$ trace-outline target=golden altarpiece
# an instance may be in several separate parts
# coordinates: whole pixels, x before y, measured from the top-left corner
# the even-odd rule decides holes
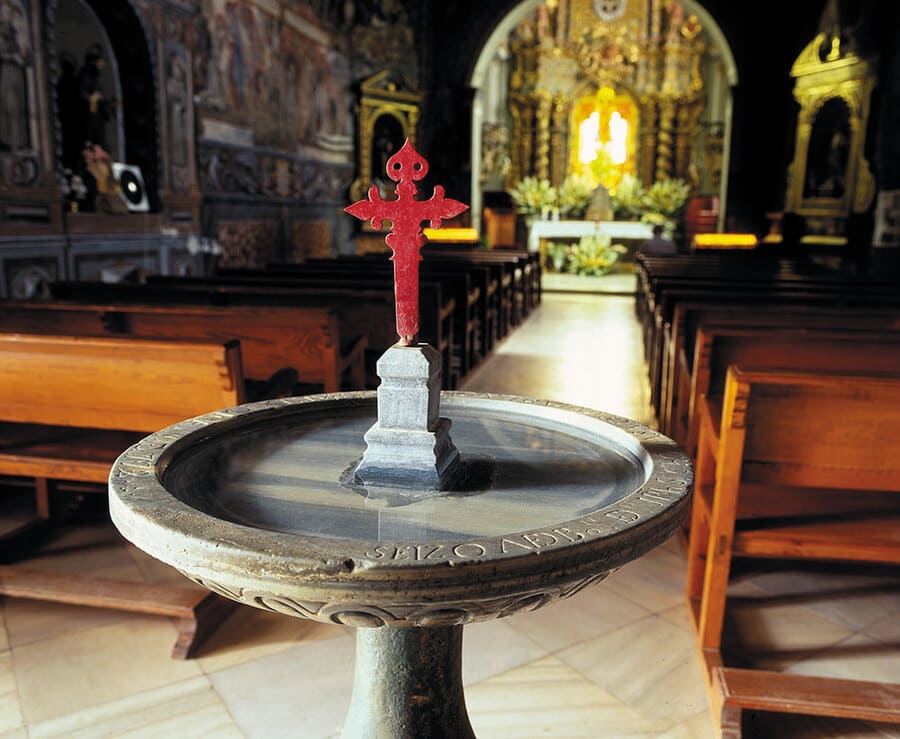
[[[877,82],[875,58],[860,54],[853,39],[842,36],[841,29],[836,26],[829,31],[821,31],[803,50],[794,63],[790,74],[795,78],[794,96],[800,107],[796,130],[794,157],[788,169],[785,211],[804,217],[806,235],[802,240],[813,243],[841,243],[845,241],[846,221],[851,214],[869,211],[875,195],[875,181],[864,152],[871,94]]]
[[[558,184],[567,174],[588,169],[592,149],[604,149],[620,174],[635,174],[646,184],[674,176],[696,183],[697,175],[692,164],[705,100],[701,63],[706,46],[700,21],[679,3],[668,0],[546,0],[533,18],[520,23],[509,40],[512,63],[509,87],[509,101],[514,147],[508,180],[511,184],[530,174]]]

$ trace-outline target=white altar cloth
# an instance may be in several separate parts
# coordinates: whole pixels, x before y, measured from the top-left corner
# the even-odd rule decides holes
[[[539,251],[540,239],[555,238],[580,238],[584,236],[599,234],[607,234],[612,239],[649,239],[652,235],[652,225],[640,222],[624,221],[550,220],[535,220],[529,228],[528,245],[529,251]]]

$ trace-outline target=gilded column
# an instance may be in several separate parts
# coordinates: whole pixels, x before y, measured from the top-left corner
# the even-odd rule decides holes
[[[690,123],[693,104],[686,101],[680,101],[677,107],[676,117],[675,142],[674,176],[687,180],[687,173],[692,145],[692,133],[690,129]]]
[[[565,178],[567,171],[568,152],[567,139],[569,111],[569,102],[565,95],[557,95],[553,101],[551,126],[550,151],[551,162],[550,167],[550,177],[552,184],[557,185],[561,184]]]
[[[640,166],[640,180],[647,186],[654,181],[658,102],[656,98],[648,96],[642,100],[641,115]]]
[[[675,102],[670,98],[663,98],[660,104],[659,127],[656,157],[656,163],[655,180],[671,177],[673,161],[673,129],[675,114]]]
[[[511,141],[517,143],[510,149],[510,168],[507,176],[509,182],[513,185],[523,177],[526,170],[522,151],[525,138],[525,116],[522,103],[518,96],[509,98],[510,115],[512,120],[511,135]]]
[[[542,179],[550,177],[550,125],[553,103],[553,98],[549,93],[541,92],[538,96],[536,122],[534,160],[534,168],[535,176]]]

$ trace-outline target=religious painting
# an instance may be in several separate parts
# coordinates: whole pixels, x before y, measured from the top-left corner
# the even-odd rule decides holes
[[[418,74],[411,24],[406,6],[398,0],[349,0],[345,2],[266,0],[201,0],[202,13],[194,29],[195,68],[194,85],[202,120],[214,121],[217,125],[204,127],[206,137],[218,138],[223,126],[249,144],[294,152],[298,146],[343,154],[352,156],[356,119],[352,112],[355,101],[354,82],[395,63],[402,63],[404,68]]]
[[[251,130],[253,144],[291,150],[299,144],[351,151],[352,146],[352,126],[349,66],[341,37],[328,29],[307,4],[257,3],[248,0],[202,0],[202,20],[195,29],[197,56],[194,79],[202,116]]]

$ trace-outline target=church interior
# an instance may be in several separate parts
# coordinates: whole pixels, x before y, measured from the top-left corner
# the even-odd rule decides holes
[[[900,738],[900,4],[892,0],[496,0],[0,0],[0,737],[362,737],[355,712],[363,673],[389,685],[400,677],[364,664],[359,632],[462,631],[463,724],[436,735],[451,737]],[[496,608],[476,577],[456,605],[409,627],[398,612],[348,595],[372,565],[416,572],[400,552],[438,552],[382,533],[382,515],[421,503],[385,498],[370,562],[345,559],[343,610],[233,588],[177,569],[141,547],[110,506],[120,493],[140,499],[144,475],[179,484],[178,505],[210,506],[248,456],[249,421],[222,410],[257,401],[271,409],[336,397],[349,407],[378,392],[379,423],[389,347],[436,348],[428,400],[515,396],[549,406],[614,417],[637,441],[619,456],[676,476],[662,487],[628,481],[659,510],[653,519],[607,502],[579,510],[610,523],[609,548],[667,515],[668,532],[604,569],[603,528],[513,527],[492,577],[513,561],[537,568],[571,546],[569,570]],[[206,413],[239,435],[219,451],[197,442],[203,473],[174,464],[188,446],[168,431]],[[585,475],[591,453],[530,464],[544,437],[526,430],[516,484],[560,477]],[[287,533],[289,487],[278,470],[259,484],[276,503],[260,528]],[[473,534],[453,547],[449,570],[466,572],[466,553],[487,551]],[[691,465],[665,468],[648,440],[664,437]],[[221,517],[252,529],[248,502]],[[115,461],[129,446],[147,456],[135,467]],[[413,213],[414,235],[402,242],[398,215]],[[188,486],[204,488],[199,502],[184,504]],[[412,285],[414,309],[401,302],[401,285]],[[465,462],[465,423],[453,434]],[[521,509],[551,505],[525,496]],[[575,563],[593,576],[575,582]],[[297,472],[308,486],[319,469]]]

